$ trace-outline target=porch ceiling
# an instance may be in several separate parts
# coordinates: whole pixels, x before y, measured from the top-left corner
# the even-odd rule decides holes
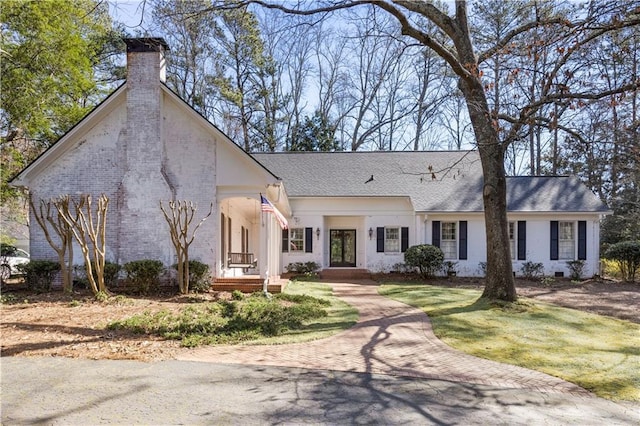
[[[259,201],[257,198],[253,198],[244,196],[230,196],[224,198],[220,203],[224,204],[228,203],[236,209],[244,211],[250,211],[254,210],[259,211]]]

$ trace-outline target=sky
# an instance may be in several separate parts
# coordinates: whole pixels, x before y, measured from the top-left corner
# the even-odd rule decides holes
[[[139,26],[143,13],[144,2],[140,0],[109,0],[109,11],[111,16],[115,21],[122,22],[131,33]],[[147,9],[144,14],[149,16],[148,4]]]

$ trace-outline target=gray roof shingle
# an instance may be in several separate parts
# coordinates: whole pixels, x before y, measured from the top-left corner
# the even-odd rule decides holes
[[[290,197],[392,197],[405,196],[410,198],[416,212],[483,212],[482,189],[482,171],[478,151],[402,151],[397,152],[312,152],[261,153],[251,154],[274,174],[282,179]],[[575,177],[516,177],[508,179],[508,207],[510,211],[591,211],[605,212],[608,208]],[[373,181],[367,182],[372,175]]]

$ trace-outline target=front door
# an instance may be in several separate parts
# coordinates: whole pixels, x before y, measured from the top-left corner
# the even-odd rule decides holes
[[[330,267],[356,267],[356,230],[330,230]]]

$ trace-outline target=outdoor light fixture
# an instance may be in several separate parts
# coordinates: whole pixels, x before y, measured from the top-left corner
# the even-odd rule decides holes
[[[368,232],[370,240],[373,238],[373,230],[370,226],[370,228]]]
[[[318,241],[321,233],[319,226],[316,230],[316,234]]]

